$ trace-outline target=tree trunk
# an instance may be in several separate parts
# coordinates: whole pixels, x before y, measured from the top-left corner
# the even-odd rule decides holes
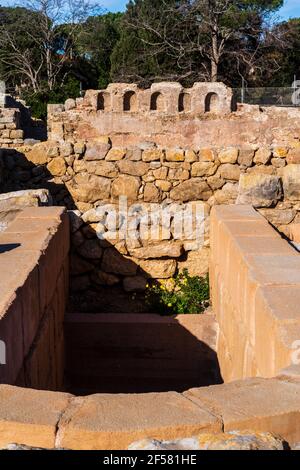
[[[218,64],[213,60],[211,60],[211,82],[217,82],[218,80]]]
[[[218,44],[218,40],[216,32],[212,33],[212,39],[211,68],[211,81],[213,82],[217,82],[218,80],[218,71],[219,57]],[[217,32],[217,27],[215,25],[215,32],[216,30]]]

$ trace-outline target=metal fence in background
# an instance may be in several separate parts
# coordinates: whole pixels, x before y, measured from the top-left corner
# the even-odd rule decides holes
[[[233,91],[235,102],[255,105],[268,106],[296,107],[300,107],[300,87],[283,87],[279,88],[273,87],[249,88],[234,88]]]

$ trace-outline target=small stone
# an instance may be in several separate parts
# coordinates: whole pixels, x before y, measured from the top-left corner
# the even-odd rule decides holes
[[[126,293],[127,292],[142,292],[146,290],[147,281],[144,277],[140,276],[136,276],[132,277],[128,277],[124,278],[123,283],[123,287]]]
[[[242,167],[240,168],[245,169],[251,167],[253,163],[254,154],[254,150],[250,149],[241,149],[239,153],[238,160],[238,164]]]
[[[139,148],[135,148],[127,150],[126,157],[128,159],[132,161],[138,161],[142,160],[142,150]]]
[[[118,176],[118,169],[117,167],[114,163],[106,161],[99,161],[97,162],[86,162],[86,166],[85,166],[88,173],[92,174],[109,178],[114,178]]]
[[[281,168],[285,166],[286,164],[286,160],[282,158],[272,158],[271,160],[271,164],[276,168]]]
[[[179,201],[186,202],[196,200],[202,200],[206,201],[212,196],[212,192],[207,183],[200,178],[191,178],[191,179],[180,184],[176,187],[170,192],[170,198],[174,200]]]
[[[118,163],[119,170],[121,173],[130,175],[135,176],[141,176],[145,175],[148,171],[150,166],[146,163],[141,161],[137,162],[132,161],[128,160],[123,160]]]
[[[238,165],[230,164],[223,164],[219,167],[217,175],[226,180],[235,181],[239,181],[240,176],[241,172],[240,168]]]
[[[143,272],[143,276],[149,279],[168,279],[174,276],[176,271],[177,264],[176,260],[141,260],[139,259],[135,261]]]
[[[114,274],[110,274],[103,271],[98,271],[92,274],[92,281],[100,285],[111,286],[109,287],[116,285],[120,282],[120,279],[116,276]]]
[[[172,186],[171,182],[163,180],[157,180],[155,183],[155,184],[161,191],[165,192],[169,192],[172,187]]]
[[[221,188],[223,189],[217,190],[214,194],[214,204],[235,204],[236,200],[238,196],[238,183],[227,183]]]
[[[56,176],[61,176],[65,175],[66,171],[66,164],[63,158],[62,157],[58,157],[53,159],[52,159],[47,166],[47,168],[51,174],[51,175]]]
[[[48,148],[47,152],[47,156],[51,158],[56,157],[60,156],[59,155],[59,148],[56,146],[52,146]]]
[[[254,159],[254,163],[259,164],[266,164],[270,161],[272,154],[271,150],[267,148],[259,148],[255,153]]]
[[[132,250],[130,251],[130,255],[136,258],[141,259],[150,259],[167,257],[172,258],[178,258],[182,255],[183,251],[183,247],[182,242],[171,242],[167,241],[165,242],[161,242],[154,245],[150,245]]]
[[[92,239],[90,240],[86,240],[81,246],[77,248],[78,253],[84,258],[93,259],[100,259],[102,256],[103,251],[101,247],[100,242],[98,239]]]
[[[214,162],[215,160],[215,153],[213,149],[209,148],[203,148],[199,150],[199,161],[202,162]]]
[[[143,151],[142,158],[143,162],[160,161],[163,157],[163,151],[160,149],[155,148],[151,148]]]
[[[232,148],[223,149],[219,152],[218,157],[219,161],[224,164],[235,164],[237,161],[239,153],[239,150],[236,148],[232,147]]]
[[[218,166],[216,165],[212,162],[197,162],[193,164],[192,163],[192,168],[191,173],[192,177],[211,176],[215,174],[217,170]]]
[[[299,164],[300,162],[300,148],[293,148],[295,149],[290,149],[287,156],[286,161],[289,164]]]
[[[109,161],[119,161],[123,159],[126,155],[126,150],[121,148],[113,148],[107,153],[106,158],[106,160]]]
[[[91,204],[96,201],[108,199],[110,197],[110,193],[111,183],[110,179],[94,175],[83,173],[82,174],[78,173],[71,181],[66,183],[67,188],[73,198],[77,203],[78,201]]]
[[[30,152],[25,152],[25,155],[28,161],[29,161],[36,165],[41,165],[46,164],[48,160],[47,151],[47,147],[45,143],[40,143],[35,145],[28,151]]]
[[[113,181],[112,188],[112,197],[117,200],[121,196],[125,196],[128,200],[133,201],[137,200],[140,183],[140,179],[136,177],[127,175],[121,175]]]
[[[108,143],[99,142],[96,142],[92,143],[88,143],[87,146],[84,158],[85,158],[86,161],[103,160],[107,155],[111,147],[112,146]]]
[[[153,171],[153,176],[158,180],[166,180],[168,175],[168,168],[166,167],[161,167],[161,168],[154,170]]]
[[[152,183],[146,183],[144,190],[144,200],[145,202],[149,202],[156,203],[160,201],[160,192],[158,188]]]
[[[192,150],[186,150],[185,153],[185,162],[190,163],[196,162],[198,159],[197,154]]]
[[[225,184],[225,180],[217,176],[211,176],[207,178],[207,182],[210,187],[212,190],[216,190],[222,188]]]
[[[168,176],[170,180],[177,180],[181,181],[188,180],[190,176],[190,172],[187,170],[182,168],[174,169],[170,168],[169,170],[169,174]]]
[[[166,161],[173,162],[183,162],[185,159],[185,153],[183,149],[170,149],[166,150]]]
[[[110,273],[117,274],[125,276],[135,276],[137,271],[137,265],[130,259],[126,258],[115,249],[113,248],[105,249],[101,265],[101,269],[105,272]]]
[[[85,143],[81,142],[78,142],[74,144],[74,153],[81,156],[85,153],[86,147]]]
[[[67,142],[63,144],[61,144],[59,150],[60,148],[60,156],[65,157],[67,157],[73,154],[73,144]]]

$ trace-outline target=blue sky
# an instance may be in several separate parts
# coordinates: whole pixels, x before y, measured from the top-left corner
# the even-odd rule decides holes
[[[286,19],[294,17],[300,17],[300,0],[285,0],[285,5],[279,13],[282,19]],[[114,11],[112,12],[120,11],[124,11],[128,0],[97,0],[101,5],[109,11]],[[11,5],[16,3],[21,4],[22,0],[17,1],[13,0],[0,0],[0,5],[5,6]]]

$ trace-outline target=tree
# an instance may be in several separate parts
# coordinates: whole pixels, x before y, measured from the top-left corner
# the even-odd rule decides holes
[[[0,8],[0,69],[1,79],[7,82],[8,87],[13,87],[21,84],[30,86],[36,92],[39,88],[39,82],[43,67],[43,63],[39,59],[39,52],[35,47],[34,35],[38,24],[38,19],[36,14],[24,8]]]
[[[144,55],[159,60],[162,55],[174,65],[178,79],[187,78],[215,81],[219,79],[219,74],[222,62],[230,56],[236,67],[242,64],[246,65],[249,74],[255,65],[264,36],[267,30],[266,22],[277,9],[283,4],[283,0],[162,0],[158,2],[150,0],[130,0],[124,20],[124,26],[126,30],[123,35],[123,41],[133,33],[136,40],[144,44]]]
[[[86,21],[83,27],[79,42],[79,49],[86,59],[87,58],[89,65],[93,70],[93,74],[97,76],[96,85],[100,88],[105,88],[111,80],[111,56],[114,49],[120,38],[120,24],[123,14],[121,13],[109,13],[99,16],[89,17]]]
[[[53,90],[57,84],[58,77],[64,80],[61,74],[66,64],[74,59],[74,53],[78,39],[82,31],[83,24],[87,17],[99,12],[99,7],[90,0],[25,0],[23,9],[16,9],[15,15],[22,13],[24,19],[21,23],[17,21],[17,27],[13,30],[9,21],[1,21],[0,30],[0,47],[2,52],[0,56],[0,63],[7,65],[10,64],[10,75],[16,75],[30,83],[34,92],[40,92],[45,88],[44,79],[48,90]]]

